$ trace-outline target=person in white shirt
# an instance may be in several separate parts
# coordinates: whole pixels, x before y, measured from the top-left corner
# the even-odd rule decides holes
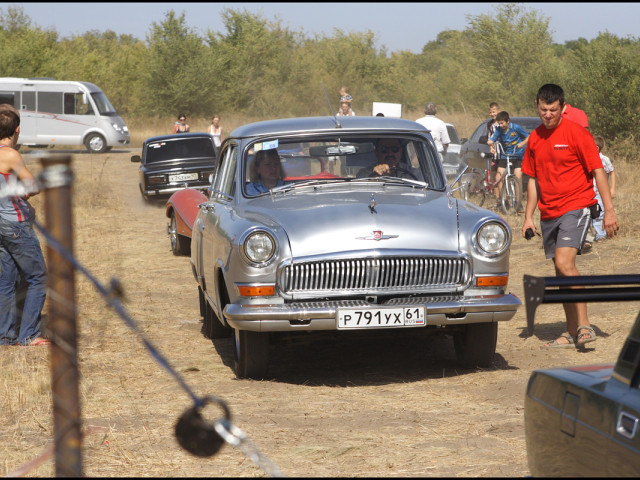
[[[436,117],[437,109],[434,103],[431,102],[426,105],[424,110],[425,116],[416,120],[416,122],[421,124],[431,131],[432,136],[439,153],[444,157],[447,151],[450,140],[445,123]]]

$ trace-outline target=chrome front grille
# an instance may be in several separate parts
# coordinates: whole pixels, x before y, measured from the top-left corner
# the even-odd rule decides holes
[[[322,261],[302,262],[283,266],[279,272],[279,287],[282,294],[311,293],[356,293],[379,294],[400,292],[451,291],[466,284],[469,277],[470,267],[467,259],[458,257],[448,257],[430,256],[428,257],[388,257]]]

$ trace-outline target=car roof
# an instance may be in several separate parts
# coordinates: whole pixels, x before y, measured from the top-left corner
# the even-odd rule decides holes
[[[383,130],[394,131],[424,133],[428,131],[424,126],[413,121],[402,119],[386,117],[372,117],[364,116],[342,117],[336,118],[329,116],[322,117],[307,117],[283,119],[264,121],[248,124],[234,129],[229,136],[236,138],[254,137],[264,135],[329,132],[334,133],[341,130],[345,131],[364,130],[379,131]]]
[[[169,134],[151,137],[145,139],[144,144],[160,141],[179,139],[195,138],[208,137],[213,138],[211,134],[204,132],[189,132],[187,133],[181,133]]]
[[[514,117],[510,117],[510,121],[515,121],[519,120],[521,121],[538,122],[542,123],[540,117],[536,116],[525,116],[523,117],[518,116]]]

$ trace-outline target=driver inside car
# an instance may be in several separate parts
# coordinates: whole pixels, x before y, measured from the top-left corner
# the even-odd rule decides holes
[[[276,149],[271,149],[267,150],[261,150],[257,152],[253,161],[250,166],[250,181],[245,188],[248,195],[257,195],[268,192],[272,188],[286,184],[284,180],[285,173],[281,163],[280,157]]]
[[[372,177],[379,176],[393,176],[401,178],[416,179],[415,175],[409,170],[412,168],[405,164],[399,165],[401,161],[403,153],[403,146],[399,139],[393,138],[381,138],[376,145],[375,152],[377,164],[371,167],[365,167],[358,171],[356,178]]]

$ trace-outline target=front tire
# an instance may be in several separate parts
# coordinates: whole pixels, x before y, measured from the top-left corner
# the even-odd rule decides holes
[[[170,239],[170,242],[172,253],[177,256],[186,255],[190,255],[190,239],[187,238],[177,233],[177,220],[174,212],[171,213],[169,226],[168,231]]]
[[[226,338],[230,336],[232,330],[230,327],[223,325],[210,305],[203,296],[204,306],[204,334],[206,338],[213,339]]]
[[[89,134],[85,140],[85,145],[87,149],[90,153],[103,153],[107,151],[107,144],[105,139],[102,135],[95,133],[91,133],[93,134]]]
[[[492,365],[495,354],[497,340],[498,322],[483,323],[469,324],[463,327],[461,331],[457,332],[454,336],[454,345],[458,363],[465,368],[488,367]]]
[[[265,333],[234,329],[234,349],[235,355],[234,370],[238,378],[249,378],[259,380],[265,378],[268,370],[269,348],[269,334]]]

